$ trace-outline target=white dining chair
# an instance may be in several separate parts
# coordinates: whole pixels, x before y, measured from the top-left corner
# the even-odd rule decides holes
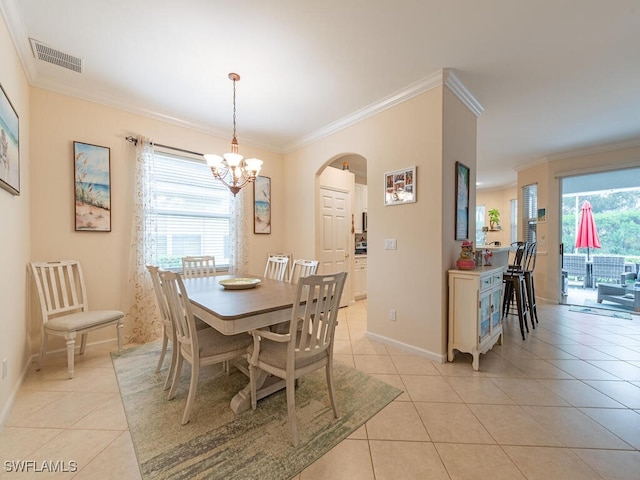
[[[271,257],[286,258],[288,259],[287,267],[285,276],[285,280],[289,278],[293,257],[292,253],[284,252],[277,252],[275,253],[269,253],[267,257],[267,258]]]
[[[167,301],[162,288],[160,275],[161,269],[155,266],[147,265],[147,269],[150,274],[156,298],[163,327],[163,342],[157,367],[155,372],[159,373],[161,369],[167,350],[170,341],[172,348],[171,353],[171,357],[168,370],[163,389],[166,390],[170,387],[173,376],[176,363],[177,355],[175,332],[170,316]]]
[[[224,335],[213,328],[197,330],[188,295],[179,273],[167,271],[160,272],[161,284],[166,298],[170,316],[176,333],[176,342],[175,347],[178,351],[176,366],[173,380],[168,397],[171,401],[175,396],[184,360],[191,364],[191,377],[186,404],[181,423],[185,425],[189,420],[197,389],[200,367],[207,366],[233,360],[246,354],[248,345],[252,344],[252,338],[245,333],[234,335]]]
[[[257,406],[257,385],[258,369],[285,380],[288,416],[294,447],[299,444],[295,404],[295,384],[296,380],[320,368],[325,368],[329,397],[335,418],[339,418],[333,382],[333,359],[334,337],[339,305],[347,272],[325,275],[314,275],[301,278],[298,284],[288,333],[283,334],[265,330],[250,330],[254,342],[249,348],[249,360],[251,403],[254,410]]]
[[[286,277],[287,267],[289,259],[285,257],[276,257],[270,256],[267,261],[264,273],[264,277],[268,279],[272,279],[280,281],[285,281]]]
[[[291,267],[291,272],[288,281],[291,283],[298,283],[299,279],[307,276],[316,274],[318,268],[319,262],[315,260],[296,259],[293,263]]]
[[[186,256],[182,258],[182,266],[183,276],[186,278],[212,276],[216,275],[216,271],[215,256]]]
[[[36,285],[41,312],[42,326],[42,336],[41,349],[36,369],[40,371],[46,351],[49,334],[66,338],[68,374],[69,379],[74,378],[74,366],[75,340],[77,335],[81,335],[80,349],[79,354],[83,354],[86,348],[88,332],[111,325],[116,326],[118,349],[118,355],[122,350],[122,333],[124,313],[117,310],[89,310],[88,302],[82,269],[79,262],[74,260],[65,260],[52,262],[31,262],[30,267]]]

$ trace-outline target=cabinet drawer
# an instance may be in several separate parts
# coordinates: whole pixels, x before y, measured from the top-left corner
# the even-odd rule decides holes
[[[480,288],[481,290],[485,288],[490,287],[493,283],[493,276],[488,275],[480,278]]]
[[[480,288],[481,290],[494,285],[502,283],[503,279],[502,271],[491,275],[487,275],[480,278]]]

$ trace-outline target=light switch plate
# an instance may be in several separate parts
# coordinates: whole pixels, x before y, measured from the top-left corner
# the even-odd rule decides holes
[[[397,240],[395,239],[385,239],[385,247],[384,245],[385,250],[396,250],[397,248]]]

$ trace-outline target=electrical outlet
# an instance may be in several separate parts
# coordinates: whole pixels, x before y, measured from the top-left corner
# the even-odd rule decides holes
[[[396,311],[395,309],[391,309],[389,312],[389,320],[392,321],[396,321]]]
[[[2,362],[2,379],[4,379],[7,375],[7,358],[4,358]]]
[[[396,250],[397,248],[397,240],[395,239],[385,239],[385,243],[384,246],[385,250]]]

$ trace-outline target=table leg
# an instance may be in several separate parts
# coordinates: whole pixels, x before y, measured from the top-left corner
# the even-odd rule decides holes
[[[279,378],[271,375],[259,369],[257,381],[257,401],[269,395],[285,388],[285,380]],[[233,397],[230,403],[230,407],[235,414],[238,414],[251,408],[251,397],[250,384],[248,384]]]

